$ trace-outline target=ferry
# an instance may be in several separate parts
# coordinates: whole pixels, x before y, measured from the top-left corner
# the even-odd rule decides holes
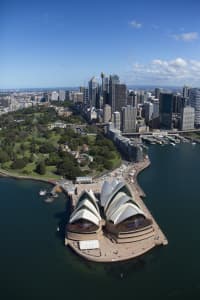
[[[45,190],[40,190],[39,195],[41,196],[45,196],[47,193],[47,191]]]

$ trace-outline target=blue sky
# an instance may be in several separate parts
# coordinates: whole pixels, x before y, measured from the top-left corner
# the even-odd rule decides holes
[[[102,70],[107,74],[114,73],[119,74],[122,80],[128,84],[179,85],[187,84],[200,86],[200,20],[199,16],[200,4],[199,0],[172,1],[142,0],[138,1],[128,0],[121,1],[113,0],[92,1],[60,0],[53,1],[39,0],[31,1],[15,0],[0,0],[0,88],[50,87],[57,86],[76,86],[86,84],[89,78],[94,75],[99,75]]]

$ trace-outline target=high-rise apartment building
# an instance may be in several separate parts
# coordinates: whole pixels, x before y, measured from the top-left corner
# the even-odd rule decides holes
[[[183,107],[181,115],[181,124],[180,129],[183,130],[190,130],[194,129],[195,115],[195,109],[193,107],[187,106],[185,107]]]
[[[198,88],[192,88],[190,91],[190,100],[189,100],[191,105],[195,110],[195,125],[196,127],[200,127],[200,89]]]
[[[125,133],[131,133],[136,131],[136,123],[137,109],[134,107],[129,105],[127,106],[122,108],[122,131]]]
[[[146,124],[148,124],[150,120],[154,119],[153,118],[153,113],[154,107],[153,103],[149,102],[145,102],[144,106],[145,114],[145,120]]]
[[[121,117],[120,112],[117,111],[113,113],[113,122],[114,128],[120,130],[121,128]]]
[[[80,92],[84,93],[83,94],[83,103],[85,106],[89,106],[89,89],[86,87],[81,87]]]
[[[65,101],[65,91],[63,90],[59,90],[59,101]]]
[[[111,106],[107,104],[105,104],[103,108],[103,122],[106,123],[110,122],[111,120],[112,113],[111,112]]]

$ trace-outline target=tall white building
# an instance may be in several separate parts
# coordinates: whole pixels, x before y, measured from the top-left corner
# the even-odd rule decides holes
[[[153,111],[154,107],[153,103],[149,102],[145,102],[144,106],[145,110],[145,122],[148,123],[149,123],[149,121],[153,119]]]
[[[117,111],[113,113],[113,120],[114,128],[120,130],[121,126],[121,119],[120,112]]]
[[[106,123],[110,122],[111,120],[111,106],[107,104],[105,104],[103,108],[103,122]]]
[[[65,91],[63,90],[59,90],[59,101],[65,101]]]
[[[200,88],[192,88],[190,91],[190,102],[191,106],[195,109],[195,122],[194,122],[196,127],[200,127]]]
[[[190,130],[194,129],[195,113],[195,109],[193,107],[187,106],[182,109],[181,118],[181,130]]]
[[[59,97],[59,95],[57,91],[53,91],[51,94],[51,101],[58,101]]]
[[[127,106],[122,108],[122,131],[125,133],[131,133],[136,131],[136,121],[137,109],[134,107],[129,105]]]

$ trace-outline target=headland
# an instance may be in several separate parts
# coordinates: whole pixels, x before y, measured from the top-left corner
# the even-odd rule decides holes
[[[81,207],[81,199],[80,195],[83,195],[83,191],[92,191],[97,198],[98,205],[100,205],[101,216],[103,215],[98,226],[87,232],[78,232],[77,226],[72,227],[69,223],[66,229],[65,245],[69,245],[78,255],[88,260],[98,262],[114,262],[128,260],[142,255],[157,246],[169,244],[168,243],[167,239],[142,199],[145,195],[137,181],[137,175],[151,164],[148,156],[142,163],[129,163],[98,179],[95,182],[87,184],[75,184],[76,194],[71,196],[72,206],[72,216],[76,214],[76,210],[78,205],[78,211]],[[127,214],[127,220],[116,225],[106,218],[110,214],[105,212],[105,207],[101,208],[102,188],[105,181],[112,183],[113,179],[123,183],[119,189],[118,187],[118,194],[119,194],[126,189],[128,194],[130,192],[135,205],[139,207],[140,211],[145,217],[141,226],[133,226],[137,220],[133,221],[132,216]],[[112,202],[116,202],[116,200],[112,200],[110,207],[114,207]],[[87,199],[89,194],[88,193],[86,197]],[[126,203],[125,205],[130,205]]]

